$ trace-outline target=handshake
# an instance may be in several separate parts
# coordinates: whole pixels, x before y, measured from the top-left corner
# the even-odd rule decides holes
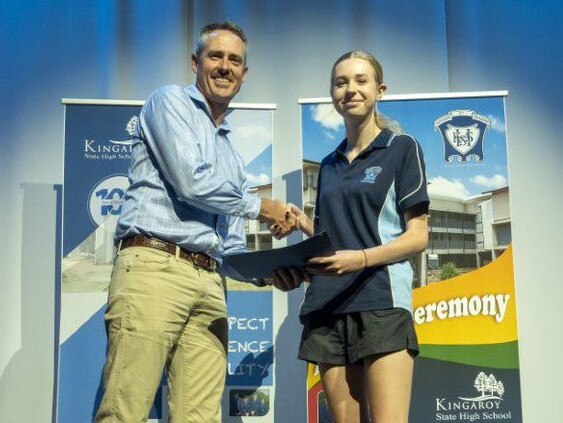
[[[285,204],[281,201],[262,198],[260,213],[257,219],[270,225],[270,231],[277,240],[285,237],[296,230],[300,230],[308,235],[312,235],[313,230],[311,222],[303,211],[296,206],[290,203]]]

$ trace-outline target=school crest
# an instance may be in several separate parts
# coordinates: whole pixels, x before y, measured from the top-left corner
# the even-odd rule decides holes
[[[363,183],[375,183],[375,181],[377,177],[382,170],[383,169],[379,166],[373,166],[373,167],[366,168],[364,178],[360,181]]]
[[[444,145],[444,159],[446,163],[451,163],[455,160],[461,162],[467,162],[473,160],[479,162],[483,161],[483,143],[485,132],[491,125],[490,119],[471,110],[453,110],[434,121],[434,129],[441,133]]]

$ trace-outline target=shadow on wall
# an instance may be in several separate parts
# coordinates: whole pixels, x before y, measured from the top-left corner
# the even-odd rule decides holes
[[[56,258],[59,237],[58,214],[61,204],[61,189],[60,185],[26,183],[21,185],[23,191],[21,271],[22,290],[21,295],[21,348],[12,358],[6,367],[0,380],[0,413],[3,417],[15,422],[30,422],[49,421],[52,417],[53,397],[44,393],[53,393],[56,356],[54,345],[59,342],[55,335],[55,321],[57,317],[55,304],[59,282],[57,277]],[[23,397],[28,399],[24,402],[16,399]]]

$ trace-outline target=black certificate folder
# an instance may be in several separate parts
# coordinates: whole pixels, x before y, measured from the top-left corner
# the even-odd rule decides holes
[[[275,249],[228,255],[223,257],[224,263],[232,268],[243,277],[248,279],[255,278],[266,278],[271,277],[276,269],[289,267],[304,268],[308,259],[313,257],[329,255],[334,253],[334,249],[326,232],[322,232],[301,242],[290,246]]]

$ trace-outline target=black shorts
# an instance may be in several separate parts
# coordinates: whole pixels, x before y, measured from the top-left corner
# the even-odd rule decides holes
[[[341,365],[357,363],[368,356],[381,355],[406,349],[413,356],[418,355],[419,349],[412,316],[407,310],[399,308],[391,309],[355,312],[343,314],[327,315],[311,315],[301,316],[304,327],[298,357],[313,364],[323,363]]]

